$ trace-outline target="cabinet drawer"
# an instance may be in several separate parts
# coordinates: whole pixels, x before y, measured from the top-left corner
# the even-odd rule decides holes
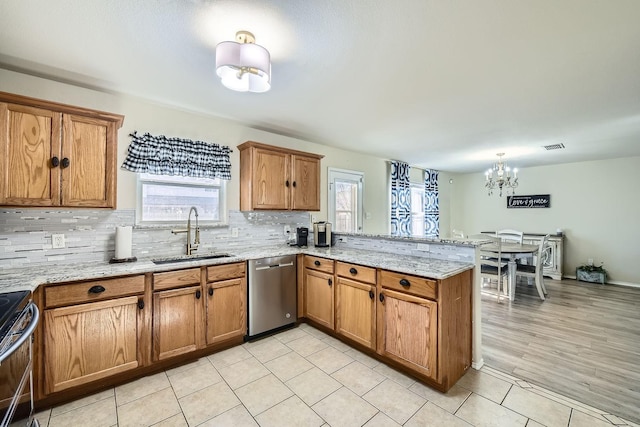
[[[144,275],[123,277],[65,284],[66,285],[49,286],[45,287],[44,293],[45,299],[45,307],[49,308],[67,305],[77,304],[137,294],[143,294],[145,286]]]
[[[189,269],[159,273],[153,274],[153,286],[154,290],[158,290],[174,288],[192,285],[200,284],[201,272],[201,268],[193,268]]]
[[[207,267],[207,281],[210,282],[238,278],[245,276],[245,265],[244,261],[239,263],[213,266]]]
[[[341,262],[336,262],[336,275],[344,277],[349,278],[363,282],[372,284],[376,284],[376,269],[374,268]]]
[[[333,260],[326,259],[324,258],[307,255],[305,255],[304,260],[304,267],[329,273],[334,273],[334,264]]]
[[[381,271],[381,283],[383,287],[400,291],[436,300],[438,295],[437,288],[438,284],[436,280],[429,279],[395,272],[387,271]]]

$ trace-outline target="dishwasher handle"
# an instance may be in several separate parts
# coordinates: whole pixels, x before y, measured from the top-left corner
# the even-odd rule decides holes
[[[34,331],[38,324],[40,315],[37,306],[31,301],[25,311],[26,314],[27,310],[31,315],[31,319],[26,327],[15,333],[19,335],[18,339],[1,352],[3,354],[0,354],[0,364],[3,362],[14,352],[28,339],[30,339]]]
[[[289,263],[278,264],[262,266],[258,267],[255,268],[256,271],[265,270],[273,268],[279,268],[291,266],[295,265],[292,263],[294,262],[289,262]]]

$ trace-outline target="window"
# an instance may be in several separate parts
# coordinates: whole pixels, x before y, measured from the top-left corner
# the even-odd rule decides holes
[[[225,223],[225,181],[218,179],[197,178],[178,176],[170,176],[139,173],[138,178],[139,197],[138,222],[149,224],[168,224],[183,223],[186,219],[191,206],[195,206],[198,211],[200,224],[205,223]]]
[[[425,235],[425,213],[424,209],[425,205],[424,200],[424,184],[419,184],[411,183],[410,190],[411,188],[411,222],[412,236],[420,237]]]
[[[329,195],[329,220],[332,224],[332,230],[336,232],[357,233],[362,231],[363,198],[362,200],[364,178],[364,174],[359,172],[328,168]]]

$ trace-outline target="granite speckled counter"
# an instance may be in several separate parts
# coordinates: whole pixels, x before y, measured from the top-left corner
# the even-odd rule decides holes
[[[41,284],[87,280],[126,275],[175,270],[205,265],[225,264],[253,259],[302,253],[366,266],[379,268],[436,279],[444,279],[473,268],[474,264],[465,262],[453,261],[354,249],[342,249],[338,247],[326,248],[300,248],[281,245],[277,246],[249,248],[239,250],[235,249],[230,257],[179,262],[157,265],[149,259],[141,259],[135,262],[119,264],[99,263],[86,263],[25,266],[21,268],[0,270],[0,292],[9,292],[19,290],[34,290]],[[206,253],[193,255],[199,257],[209,255]]]

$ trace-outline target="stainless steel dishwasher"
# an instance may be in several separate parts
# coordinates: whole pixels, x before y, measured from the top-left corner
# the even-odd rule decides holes
[[[287,255],[289,256],[272,257],[254,260],[249,260],[248,283],[248,335],[249,339],[273,330],[295,323],[297,318],[296,307],[296,255]]]

